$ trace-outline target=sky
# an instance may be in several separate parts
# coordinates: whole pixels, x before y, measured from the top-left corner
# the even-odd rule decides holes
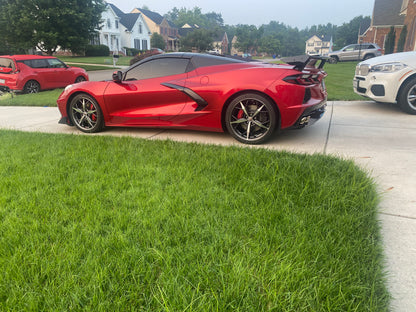
[[[229,25],[246,24],[259,26],[263,24],[267,24],[272,21],[283,23],[288,26],[295,27],[302,29],[315,25],[331,23],[338,26],[347,23],[357,16],[371,16],[374,4],[374,0],[253,0],[249,2],[245,0],[196,0],[192,1],[188,0],[107,0],[107,2],[114,4],[125,13],[129,13],[133,8],[147,6],[150,10],[158,13],[164,15],[175,7],[179,8],[185,8],[191,10],[195,7],[200,7],[203,14],[213,12],[221,14],[225,24]]]

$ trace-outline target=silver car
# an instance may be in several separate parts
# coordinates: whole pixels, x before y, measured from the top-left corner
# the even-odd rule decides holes
[[[364,43],[362,44],[352,44],[345,47],[338,51],[335,51],[328,53],[329,63],[334,64],[340,61],[358,61],[365,60],[382,55],[382,50],[377,44],[373,43]]]
[[[353,86],[355,93],[372,99],[379,102],[397,103],[402,110],[407,113],[416,115],[416,52],[407,52],[391,54],[367,60],[360,63],[356,66],[356,70],[353,82]]]

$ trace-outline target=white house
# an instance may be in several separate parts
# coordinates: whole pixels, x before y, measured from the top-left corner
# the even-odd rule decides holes
[[[333,43],[332,38],[332,36],[320,36],[314,35],[306,41],[306,45],[305,52],[307,54],[316,54],[323,55],[332,52]]]
[[[149,50],[151,47],[150,41],[151,33],[148,26],[140,13],[129,13],[127,14],[123,12],[114,5],[110,3],[107,3],[106,9],[102,14],[102,22],[101,27],[99,30],[99,42],[96,43],[107,45],[113,53],[125,52],[125,48],[133,48],[141,50]]]

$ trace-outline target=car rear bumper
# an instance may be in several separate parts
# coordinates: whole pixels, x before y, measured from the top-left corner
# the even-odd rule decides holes
[[[308,125],[312,125],[313,124],[320,119],[321,119],[324,114],[326,110],[327,103],[326,99],[321,102],[312,106],[307,107],[305,110],[298,119],[292,127],[293,128],[302,128]]]

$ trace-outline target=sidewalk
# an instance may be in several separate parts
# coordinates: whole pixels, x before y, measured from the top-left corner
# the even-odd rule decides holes
[[[362,101],[358,102],[330,102],[326,113],[322,119],[312,126],[299,130],[287,130],[275,135],[269,142],[258,147],[312,154],[316,153],[329,154],[351,159],[368,171],[378,184],[382,199],[380,206],[380,215],[388,275],[388,285],[393,296],[392,311],[404,312],[416,311],[416,222],[416,193],[414,189],[416,182],[416,116],[404,114],[394,105]],[[75,128],[58,124],[60,116],[57,108],[40,107],[0,107],[0,128],[52,133],[83,134]],[[126,135],[149,139],[170,139],[180,141],[227,145],[242,145],[225,133],[212,133],[176,130],[125,128],[110,128],[96,135],[112,135],[119,136]]]

